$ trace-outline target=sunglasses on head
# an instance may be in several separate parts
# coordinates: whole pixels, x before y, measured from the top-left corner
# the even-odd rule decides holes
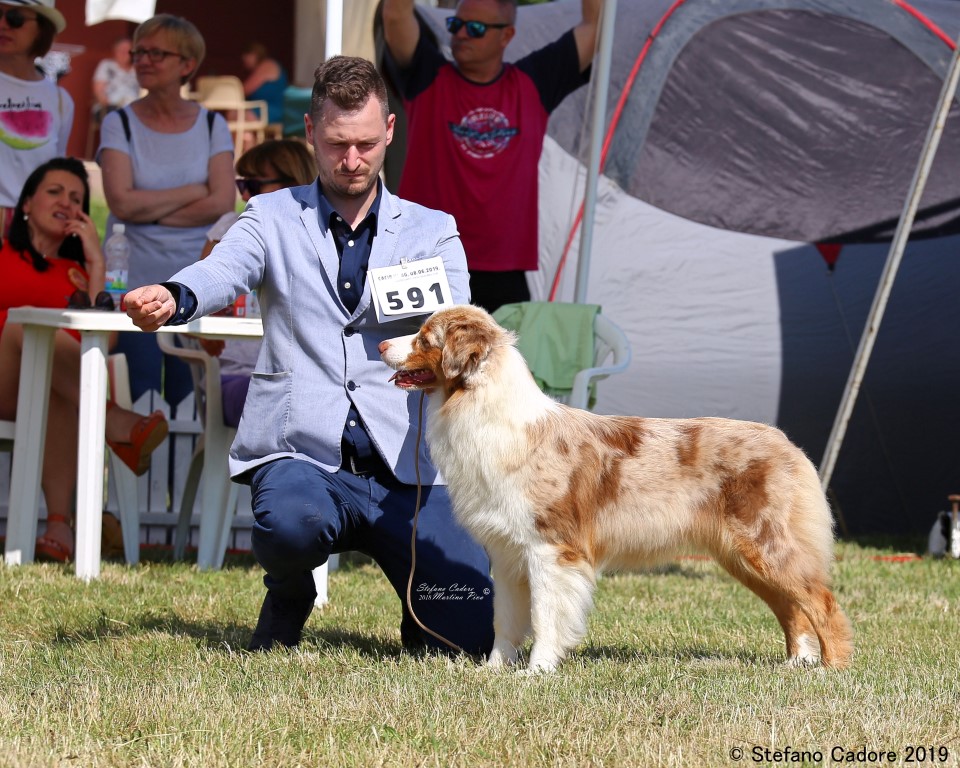
[[[269,184],[278,184],[285,183],[288,179],[280,178],[267,179],[243,178],[238,178],[235,182],[238,190],[241,195],[248,192],[252,196],[260,194],[264,185]]]
[[[8,27],[12,29],[18,29],[24,26],[27,21],[37,21],[36,15],[25,15],[21,10],[14,8],[7,9],[0,9],[0,19],[5,17]]]
[[[466,27],[467,36],[473,38],[482,38],[486,33],[489,28],[503,29],[512,25],[505,23],[489,23],[477,21],[466,21],[456,16],[446,17],[446,26],[449,33],[455,35],[459,32],[461,28]]]

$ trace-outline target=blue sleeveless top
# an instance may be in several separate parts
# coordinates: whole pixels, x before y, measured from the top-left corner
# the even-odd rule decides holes
[[[268,108],[268,123],[282,123],[284,108],[284,92],[288,84],[288,79],[285,71],[281,66],[279,77],[275,80],[264,83],[248,96],[248,100],[263,100],[267,102]]]

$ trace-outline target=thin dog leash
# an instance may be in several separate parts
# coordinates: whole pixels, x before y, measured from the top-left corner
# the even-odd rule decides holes
[[[463,648],[423,624],[417,616],[412,603],[412,587],[416,564],[416,537],[418,521],[421,505],[422,488],[420,474],[419,459],[423,422],[423,406],[426,393],[421,389],[420,396],[418,418],[418,428],[415,449],[415,468],[417,484],[417,492],[415,510],[413,520],[411,543],[411,566],[407,586],[406,597],[407,607],[416,624],[424,631],[457,652],[466,654]]]

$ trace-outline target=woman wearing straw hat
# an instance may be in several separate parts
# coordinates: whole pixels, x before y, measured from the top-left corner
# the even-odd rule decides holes
[[[0,0],[0,169],[0,234],[5,234],[9,225],[9,217],[27,178],[34,169],[54,157],[65,155],[74,115],[74,104],[67,91],[46,79],[35,63],[35,59],[45,55],[50,49],[56,35],[64,30],[66,23],[63,16],[55,7],[55,0]]]

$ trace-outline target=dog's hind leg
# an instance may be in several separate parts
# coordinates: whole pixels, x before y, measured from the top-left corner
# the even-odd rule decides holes
[[[821,654],[821,662],[825,667],[844,668],[849,665],[853,652],[852,629],[848,619],[837,603],[835,597],[824,581],[807,586],[799,602],[801,608],[816,629],[820,640]]]
[[[777,618],[785,635],[787,663],[793,666],[809,666],[820,662],[820,646],[817,634],[809,620],[796,602],[754,574],[747,571],[738,564],[723,563],[727,570],[742,583],[766,602]]]
[[[788,663],[799,666],[814,664],[819,660],[824,666],[841,668],[848,665],[852,654],[852,632],[849,622],[828,587],[827,576],[812,572],[809,562],[799,563],[800,560],[810,560],[797,553],[775,567],[767,565],[763,559],[757,557],[757,549],[752,549],[753,557],[741,559],[718,558],[730,573],[767,602],[783,628],[787,644]]]
[[[534,640],[528,669],[533,672],[546,672],[554,670],[567,653],[579,643],[586,634],[588,616],[592,607],[595,584],[595,574],[587,563],[569,564],[558,564],[556,551],[550,548],[542,560],[531,562],[530,576],[533,634]]]
[[[496,557],[492,559],[492,572],[494,584],[494,625],[495,635],[493,647],[487,662],[489,666],[501,666],[515,663],[517,659],[517,650],[531,630],[531,614],[530,587],[526,573],[519,573],[502,567],[503,559]]]

